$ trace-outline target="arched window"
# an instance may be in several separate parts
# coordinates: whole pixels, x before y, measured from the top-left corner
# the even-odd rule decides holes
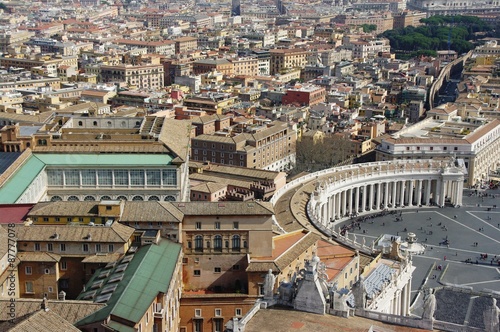
[[[98,122],[97,121],[93,121],[93,126],[97,126],[98,124]]]
[[[139,196],[134,196],[132,199],[132,201],[143,201],[144,199],[143,197]]]
[[[128,200],[127,197],[123,196],[119,196],[118,195],[117,200],[121,200],[126,201]]]
[[[174,196],[168,195],[170,196],[166,196],[164,199],[164,201],[174,201],[176,200]]]
[[[52,196],[50,200],[53,202],[60,201],[62,201],[62,198],[59,196]]]
[[[78,126],[81,126],[79,127],[83,126],[83,122],[82,121],[78,121]]]
[[[151,196],[147,199],[150,201],[158,201],[160,200],[158,196],[153,196],[155,195]]]
[[[79,201],[79,198],[76,196],[69,196],[68,199],[68,201]]]
[[[232,250],[235,251],[239,251],[241,246],[241,240],[239,235],[233,235],[232,240]]]
[[[95,198],[92,196],[85,196],[84,201],[95,201]]]
[[[110,196],[104,195],[103,197],[102,195],[100,199],[103,200],[112,200]]]
[[[202,252],[203,250],[203,237],[201,235],[197,235],[195,238],[195,251]]]
[[[222,236],[220,235],[215,235],[213,241],[214,250],[217,251],[222,251]]]

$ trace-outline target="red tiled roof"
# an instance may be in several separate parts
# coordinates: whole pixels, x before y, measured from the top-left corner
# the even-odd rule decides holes
[[[36,204],[0,204],[0,224],[16,223],[17,224],[22,223],[25,219],[28,213],[32,208]]]

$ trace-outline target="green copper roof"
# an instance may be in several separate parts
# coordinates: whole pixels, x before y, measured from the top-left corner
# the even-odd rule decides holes
[[[0,203],[15,203],[36,177],[40,172],[44,169],[45,165],[41,160],[33,156],[31,156],[16,172],[13,176],[9,178],[5,184],[0,188]]]
[[[172,156],[165,154],[36,154],[35,156],[38,158],[48,166],[65,166],[78,167],[79,165],[84,166],[123,166],[146,165],[153,165],[158,166],[170,164],[172,160]]]
[[[105,167],[161,166],[171,164],[173,159],[171,155],[165,154],[42,154],[38,153],[30,156],[9,179],[0,189],[0,203],[8,204],[9,203],[15,203],[33,181],[40,172],[44,170],[45,166],[58,167],[96,167],[100,166]]]
[[[96,322],[100,322],[105,320],[111,315],[119,317],[134,323],[138,323],[152,303],[157,295],[161,292],[166,293],[170,284],[181,249],[181,245],[168,240],[162,239],[157,245],[153,244],[145,246],[139,249],[130,262],[124,272],[123,280],[119,281],[117,287],[110,298],[106,303],[107,306],[77,322],[75,326],[82,326]],[[83,299],[87,293],[91,292],[91,286],[96,281],[97,277],[102,270],[98,270],[89,282],[86,287],[89,291],[80,294],[78,299]],[[116,275],[116,271],[108,276],[106,280],[97,292],[96,297],[99,296],[101,290],[105,287],[109,285],[108,281]],[[119,262],[115,268],[119,266]]]

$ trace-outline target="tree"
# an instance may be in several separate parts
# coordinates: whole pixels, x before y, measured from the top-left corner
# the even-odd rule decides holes
[[[363,32],[368,33],[374,31],[375,31],[377,30],[377,26],[374,24],[364,24],[362,25],[363,31]]]

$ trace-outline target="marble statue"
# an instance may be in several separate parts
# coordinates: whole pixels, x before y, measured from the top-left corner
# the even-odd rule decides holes
[[[364,310],[366,306],[366,299],[367,293],[366,288],[364,284],[364,278],[360,277],[355,286],[354,293],[355,302],[356,308],[362,309]]]
[[[485,329],[486,332],[498,332],[500,329],[500,324],[499,320],[500,310],[496,305],[497,301],[494,297],[493,302],[491,306],[484,311],[483,316],[484,321]]]
[[[275,285],[276,276],[272,274],[272,269],[268,269],[268,274],[266,274],[264,284],[264,298],[267,299],[272,299],[273,297],[274,283]]]
[[[430,289],[430,292],[425,301],[424,304],[422,319],[431,320],[435,319],[433,318],[436,308],[436,300],[433,289]]]

